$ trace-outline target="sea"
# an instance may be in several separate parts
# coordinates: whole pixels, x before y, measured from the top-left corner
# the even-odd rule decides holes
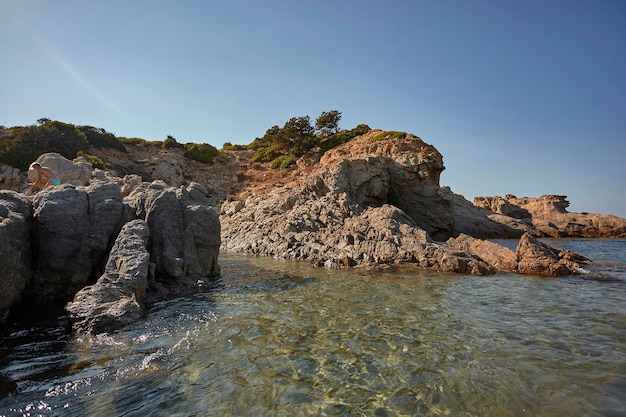
[[[580,275],[552,278],[507,274],[476,276],[394,268],[373,271],[313,267],[305,262],[220,254],[221,277],[202,291],[150,305],[146,319],[116,332],[92,338],[76,338],[68,330],[62,313],[7,329],[0,336],[0,416],[482,416],[626,416],[626,239],[546,239],[547,244],[577,252],[598,263]],[[515,241],[499,242],[514,247]]]

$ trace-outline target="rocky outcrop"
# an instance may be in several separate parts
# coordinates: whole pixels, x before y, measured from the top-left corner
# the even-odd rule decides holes
[[[137,217],[146,221],[151,231],[148,247],[156,267],[155,275],[170,283],[181,284],[185,282],[194,282],[197,277],[215,276],[219,273],[218,256],[220,244],[220,224],[217,212],[209,206],[206,191],[200,184],[193,183],[186,187],[182,186],[178,188],[168,187],[162,180],[151,183],[147,188],[136,188],[124,201],[134,210]]]
[[[12,191],[0,191],[0,326],[6,319],[10,308],[20,301],[24,290],[31,279],[31,249],[30,245],[31,223],[31,213],[30,202],[26,196]]]
[[[554,276],[573,275],[577,274],[581,265],[590,264],[589,260],[581,256],[565,250],[561,250],[553,248],[541,242],[530,234],[526,233],[521,238],[516,251],[516,254],[518,262],[517,271],[522,274],[527,274],[549,276]]]
[[[26,300],[29,308],[42,309],[68,301],[81,291],[80,296],[73,301],[72,311],[92,311],[88,306],[80,307],[81,303],[101,299],[111,304],[113,291],[109,291],[113,275],[125,273],[129,264],[130,255],[109,254],[122,227],[126,224],[129,233],[145,238],[145,248],[153,273],[151,282],[157,297],[182,288],[186,291],[192,288],[199,279],[206,279],[219,274],[218,256],[220,243],[220,225],[217,212],[208,205],[207,190],[195,182],[186,187],[172,188],[162,182],[140,183],[134,177],[114,182],[108,175],[98,175],[87,187],[68,184],[47,188],[33,197],[10,191],[0,191],[0,289],[0,323],[20,300]],[[146,289],[136,288],[134,301],[128,298],[109,306],[120,316],[112,322],[126,322],[141,315],[137,308]],[[102,276],[106,266],[103,282],[107,284],[105,292],[99,287],[84,288]],[[116,244],[123,249],[138,249],[137,245],[126,244],[129,238],[124,237]],[[119,183],[134,189],[124,198]],[[138,217],[145,226],[127,223]],[[77,327],[99,329],[97,325],[85,324]],[[118,270],[112,269],[112,262],[116,263]],[[121,306],[129,311],[123,313]]]
[[[75,296],[73,302],[68,303],[66,307],[75,332],[82,334],[94,334],[113,331],[138,320],[145,315],[142,299],[148,287],[148,277],[150,269],[150,255],[147,246],[150,230],[146,222],[142,220],[135,220],[125,224],[117,238],[109,256],[104,273],[95,284],[81,289]]]
[[[545,195],[538,198],[532,198],[526,197],[518,198],[512,195],[507,195],[503,197],[476,197],[473,203],[477,206],[508,217],[518,219],[537,230],[532,233],[538,236],[561,237],[585,237],[589,238],[612,237],[626,237],[626,219],[610,215],[583,213],[571,213],[566,210],[569,205],[566,196],[554,195]]]
[[[378,141],[371,141],[381,131],[373,131],[326,153],[315,168],[305,164],[293,175],[298,179],[282,186],[262,188],[222,204],[222,216],[223,248],[230,251],[267,255],[284,258],[305,259],[321,265],[362,265],[404,263],[437,270],[481,274],[491,273],[496,270],[483,261],[451,247],[431,240],[431,234],[441,239],[454,233],[454,211],[452,194],[439,186],[439,175],[443,168],[441,156],[434,148],[411,134],[403,138]]]
[[[86,187],[77,187],[67,184],[55,187],[50,187],[36,195],[33,201],[33,249],[36,260],[32,285],[29,290],[30,296],[39,303],[48,304],[68,300],[80,289],[102,272],[103,263],[117,233],[125,221],[130,219],[125,218],[120,188],[116,184],[98,181]]]

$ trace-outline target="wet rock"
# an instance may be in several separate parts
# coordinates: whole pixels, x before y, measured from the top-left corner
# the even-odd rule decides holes
[[[141,319],[145,313],[142,301],[148,286],[148,277],[150,269],[150,255],[147,250],[147,246],[150,230],[146,222],[142,220],[135,220],[125,224],[118,236],[109,256],[104,273],[95,284],[82,288],[75,296],[72,302],[68,303],[66,307],[75,332],[82,334],[95,334],[112,331]]]

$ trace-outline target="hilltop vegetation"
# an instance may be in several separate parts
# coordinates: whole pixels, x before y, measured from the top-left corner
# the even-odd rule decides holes
[[[152,146],[162,149],[180,149],[185,157],[204,163],[211,163],[221,153],[214,146],[204,143],[180,143],[170,134],[164,141],[148,141],[144,139],[120,137],[102,128],[68,123],[42,118],[35,125],[10,127],[0,126],[0,162],[24,170],[41,154],[49,152],[57,152],[70,160],[83,155],[96,167],[104,168],[104,163],[96,156],[89,154],[90,147],[114,149],[126,153],[126,146],[135,145]],[[224,143],[223,150],[235,151],[240,150],[254,150],[253,161],[267,163],[274,169],[290,169],[298,158],[312,149],[317,149],[323,153],[369,131],[369,126],[362,124],[350,130],[340,130],[341,112],[334,110],[323,112],[312,125],[310,116],[292,117],[282,127],[274,126],[268,129],[262,137],[255,139],[247,145],[234,145],[229,142]]]

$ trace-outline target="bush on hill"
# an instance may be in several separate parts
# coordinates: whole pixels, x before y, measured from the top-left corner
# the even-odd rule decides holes
[[[0,143],[0,161],[23,170],[27,170],[29,166],[39,155],[49,152],[56,152],[71,160],[75,158],[80,151],[86,152],[90,146],[85,134],[72,124],[44,119],[39,119],[44,121],[40,126],[34,126],[16,127],[9,129],[11,133],[4,136]]]
[[[407,133],[406,132],[394,131],[385,131],[373,137],[371,140],[373,142],[384,140],[388,140],[406,137]]]
[[[188,143],[183,146],[184,150],[184,156],[190,159],[205,163],[213,163],[213,158],[219,156],[219,151],[213,145],[205,144]]]
[[[90,145],[101,148],[109,148],[118,150],[127,154],[127,150],[123,143],[113,134],[103,129],[90,126],[78,126],[77,128],[85,135]]]

